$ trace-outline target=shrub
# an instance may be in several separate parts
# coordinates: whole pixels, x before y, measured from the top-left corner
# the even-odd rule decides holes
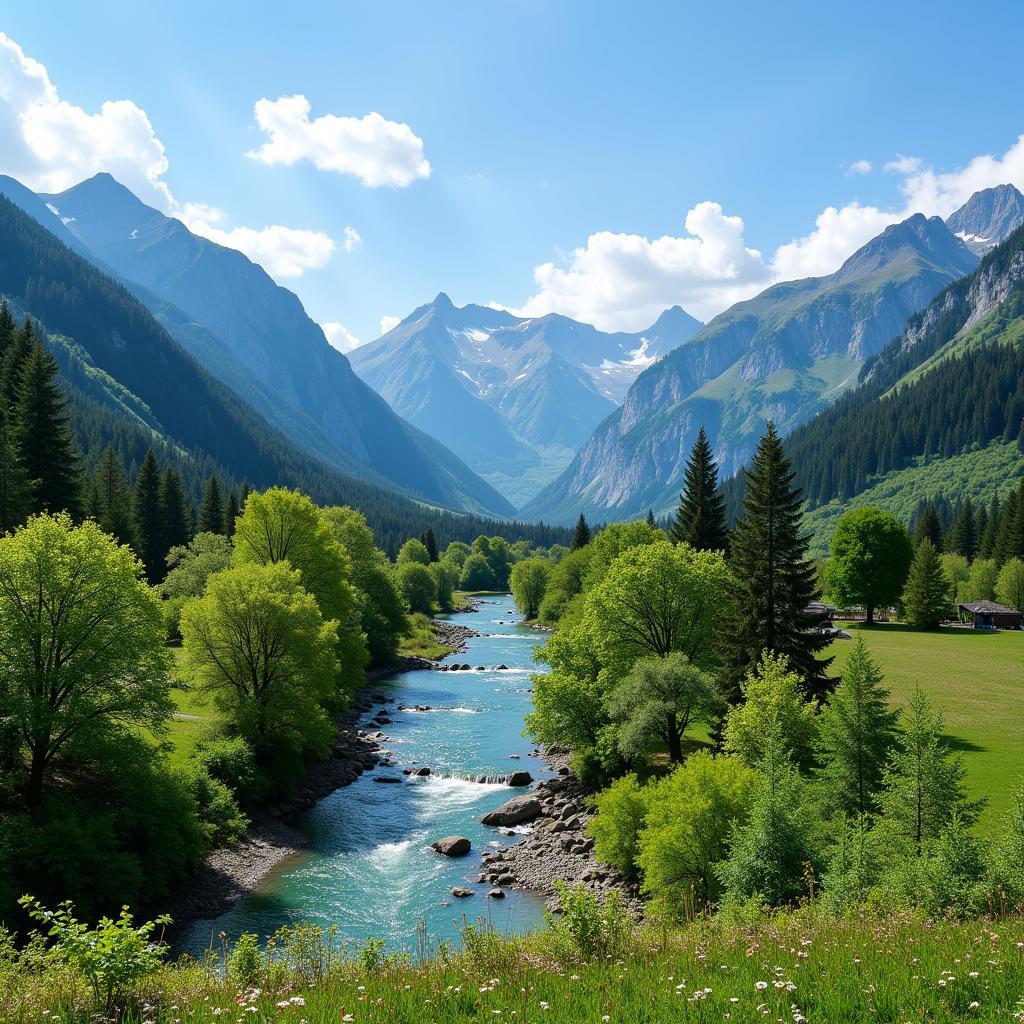
[[[597,814],[589,823],[587,831],[595,839],[595,857],[602,862],[612,864],[627,875],[635,874],[637,857],[640,849],[640,836],[649,807],[650,790],[641,785],[634,773],[615,780],[609,787],[598,793],[595,799]]]
[[[401,590],[411,611],[430,615],[434,610],[438,591],[438,585],[428,566],[415,561],[406,561],[399,564],[396,569],[396,576]]]
[[[250,807],[259,802],[263,795],[258,780],[258,774],[254,753],[251,746],[240,736],[211,738],[201,741],[192,755],[213,779],[219,780],[233,792],[242,806]]]

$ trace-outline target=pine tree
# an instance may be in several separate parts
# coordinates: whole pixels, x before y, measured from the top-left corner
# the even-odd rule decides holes
[[[918,629],[937,629],[949,611],[950,582],[943,569],[939,554],[929,540],[924,540],[918,546],[911,566],[903,596],[903,601],[908,621]]]
[[[13,420],[13,433],[16,439],[22,465],[29,479],[34,481],[33,511],[55,511],[67,510],[74,515],[79,512],[80,484],[77,452],[63,393],[57,380],[58,366],[52,355],[35,341],[22,368]]]
[[[429,528],[421,534],[421,541],[427,550],[431,563],[438,561],[438,549],[435,536],[432,528]]]
[[[207,482],[200,508],[199,521],[199,532],[224,534],[225,530],[224,507],[219,484],[216,475],[212,475]]]
[[[647,525],[653,528],[657,528],[656,520],[652,508],[649,508],[646,518]]]
[[[161,549],[164,560],[171,548],[187,545],[191,536],[191,512],[180,476],[173,467],[167,466],[161,479],[159,497],[163,532]]]
[[[1002,565],[1011,558],[1020,556],[1015,553],[1018,514],[1019,496],[1018,491],[1013,490],[1003,502],[1000,510],[999,521],[996,531],[995,547],[992,554],[998,565]]]
[[[0,407],[0,535],[12,530],[23,523],[32,509],[33,486],[23,465],[17,443],[12,431],[8,425],[8,418],[4,409]],[[5,306],[0,309],[0,315],[6,310]]]
[[[977,555],[978,542],[976,521],[972,502],[968,497],[962,505],[952,528],[949,550],[962,555],[970,561]]]
[[[680,503],[669,535],[675,543],[687,543],[699,550],[726,550],[727,536],[724,501],[719,491],[717,468],[705,430],[701,425],[689,457],[685,472],[684,492],[680,496]]]
[[[575,527],[570,549],[574,551],[578,550],[586,546],[591,541],[591,531],[584,515],[581,511]]]
[[[0,370],[0,389],[9,408],[17,405],[22,374],[36,341],[35,332],[31,321],[27,316],[22,326],[14,330],[10,340],[6,343]]]
[[[133,504],[133,514],[139,555],[150,583],[154,584],[162,580],[165,573],[164,527],[160,497],[160,475],[154,451],[149,449],[139,469],[135,485]]]
[[[922,540],[929,540],[937,550],[942,551],[942,525],[935,507],[932,503],[927,503],[917,518],[913,536],[913,542],[916,549]]]
[[[979,545],[979,557],[986,559],[995,557],[996,542],[1000,519],[1000,502],[998,494],[994,494],[988,510],[985,528],[981,535]]]
[[[233,491],[229,495],[225,515],[225,528],[226,534],[229,539],[234,536],[236,522],[240,512],[238,499]]]
[[[742,679],[761,659],[764,651],[784,655],[801,678],[808,696],[820,696],[832,686],[826,674],[832,658],[820,659],[817,654],[831,641],[826,636],[810,632],[805,608],[819,596],[815,565],[805,558],[808,542],[801,534],[801,494],[793,484],[794,475],[775,426],[771,423],[759,442],[750,469],[746,471],[747,489],[742,504],[742,513],[731,539],[732,610],[723,641],[727,657],[728,693],[735,700]]]
[[[138,540],[136,535],[132,493],[121,461],[117,456],[112,446],[108,446],[102,463],[94,476],[95,489],[90,497],[90,503],[95,505],[91,512],[103,529],[121,544],[128,544],[138,549]]]
[[[0,366],[2,366],[3,359],[9,347],[13,342],[17,326],[15,319],[11,313],[6,299],[0,299]]]
[[[861,817],[875,812],[886,759],[895,737],[895,727],[899,715],[888,706],[889,691],[882,685],[883,677],[878,665],[871,657],[863,636],[859,636],[844,665],[840,681],[820,717],[817,750],[821,769],[815,779],[825,814],[838,813]]]

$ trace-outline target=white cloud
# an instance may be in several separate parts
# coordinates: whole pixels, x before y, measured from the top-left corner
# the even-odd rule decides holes
[[[341,353],[348,353],[362,345],[362,341],[358,338],[342,324],[337,322],[326,322],[321,325],[327,339],[331,346]]]
[[[922,162],[920,158],[898,154],[894,160],[889,161],[884,164],[884,171],[907,175],[916,172],[920,167]]]
[[[865,159],[854,161],[847,169],[847,175],[866,175],[871,173],[873,169],[872,163]]]
[[[357,230],[351,226],[344,227],[342,246],[346,252],[351,253],[361,247],[363,239]]]
[[[381,316],[380,325],[380,334],[383,335],[389,332],[401,322],[401,318],[396,316],[388,315]]]
[[[263,163],[291,165],[306,159],[320,170],[352,175],[370,189],[382,186],[407,187],[416,179],[430,177],[430,163],[423,157],[423,143],[406,124],[387,120],[375,111],[362,117],[325,115],[310,120],[311,104],[304,95],[294,95],[273,100],[262,98],[253,106],[256,123],[271,139],[246,155]]]
[[[129,99],[102,102],[98,112],[92,113],[61,99],[43,64],[25,55],[18,44],[0,31],[0,149],[3,155],[3,170],[35,191],[52,192],[63,190],[101,171],[108,171],[144,201],[166,212],[174,205],[169,189],[161,178],[169,166],[165,151],[145,112]]]

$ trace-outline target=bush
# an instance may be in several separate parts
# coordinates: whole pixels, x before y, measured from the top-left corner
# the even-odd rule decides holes
[[[572,887],[559,881],[556,886],[561,915],[558,919],[549,913],[546,920],[556,939],[567,936],[584,960],[601,960],[617,956],[623,949],[630,930],[630,922],[619,892],[613,889],[603,900],[583,885]]]
[[[401,590],[412,612],[431,614],[434,610],[438,590],[437,583],[428,566],[415,561],[406,561],[399,564],[396,569],[396,576]]]
[[[255,755],[250,745],[240,736],[209,739],[201,741],[192,755],[213,779],[219,780],[232,791],[242,806],[251,807],[260,802],[264,795],[259,784]]]
[[[232,790],[222,781],[211,776],[202,763],[194,760],[178,771],[195,804],[200,828],[207,843],[212,847],[236,843],[245,835],[249,821],[239,808]]]
[[[643,786],[633,773],[615,781],[606,789],[598,793],[595,799],[597,814],[589,823],[587,831],[595,839],[595,856],[599,861],[613,865],[629,876],[636,872],[636,859],[640,849],[640,837],[648,810],[650,799],[650,789]]]

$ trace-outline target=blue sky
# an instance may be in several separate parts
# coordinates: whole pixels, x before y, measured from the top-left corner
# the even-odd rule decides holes
[[[1008,179],[1024,188],[1024,121],[1019,73],[1024,6],[1005,3],[732,4],[563,2],[388,4],[214,2],[150,5],[93,0],[86,4],[39,1],[5,5],[0,72],[0,169],[39,189],[57,188],[106,167],[148,201],[254,256],[302,298],[313,318],[371,341],[385,316],[402,317],[443,289],[457,302],[495,302],[533,314],[553,309],[612,328],[639,329],[676,301],[703,319],[780,278],[827,272],[885,224],[916,209],[945,215],[976,188]],[[277,137],[258,124],[254,106],[263,98]]]

